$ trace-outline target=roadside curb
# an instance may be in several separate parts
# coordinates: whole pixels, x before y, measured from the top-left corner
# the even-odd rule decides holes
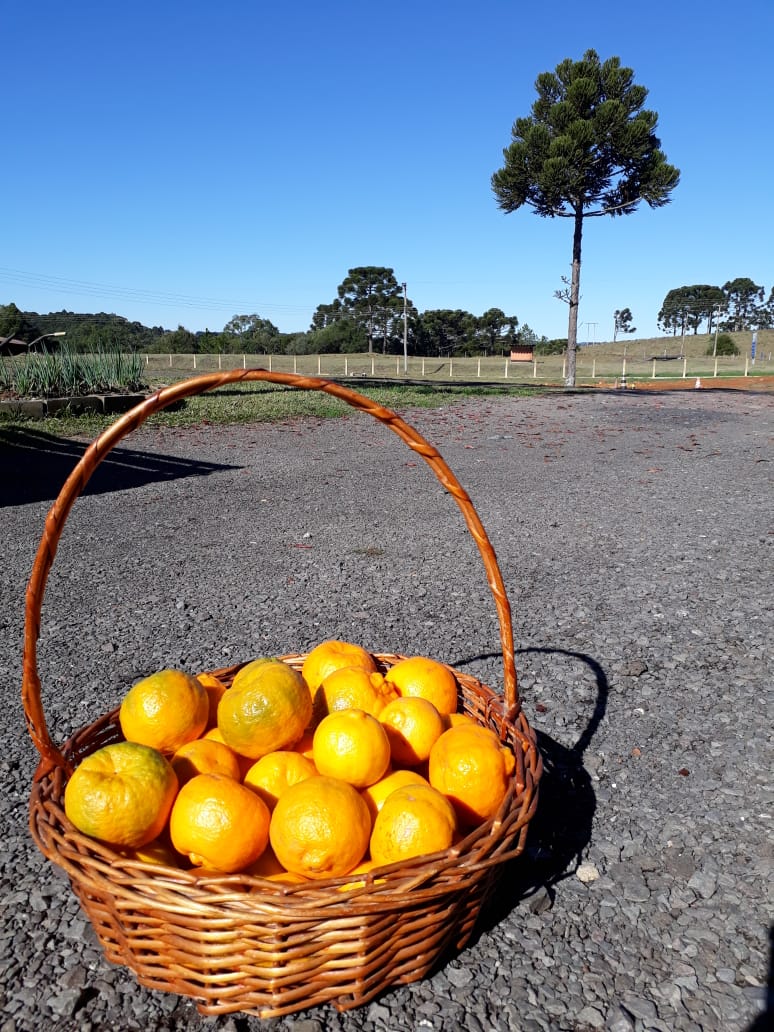
[[[145,400],[146,394],[102,394],[94,395],[38,399],[21,398],[0,400],[0,415],[7,415],[33,419],[37,419],[68,414],[82,414],[86,413],[105,414],[118,414],[126,411]]]

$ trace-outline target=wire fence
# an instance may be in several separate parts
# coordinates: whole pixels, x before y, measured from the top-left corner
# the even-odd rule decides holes
[[[537,356],[528,361],[515,361],[505,357],[409,357],[374,354],[277,355],[267,354],[168,354],[146,353],[144,359],[147,374],[172,380],[199,373],[238,368],[260,367],[271,371],[340,378],[371,378],[453,383],[563,384],[566,372],[566,361],[563,355]],[[749,355],[729,356],[689,356],[664,359],[656,358],[641,359],[594,355],[580,350],[576,363],[576,380],[578,384],[605,382],[635,382],[639,380],[712,379],[770,374],[774,371],[771,353],[760,354],[752,361]]]

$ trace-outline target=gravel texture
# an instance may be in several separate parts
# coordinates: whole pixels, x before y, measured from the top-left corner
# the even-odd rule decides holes
[[[432,976],[343,1015],[326,1006],[268,1022],[242,1015],[204,1019],[190,1000],[141,988],[128,971],[108,965],[61,872],[39,854],[27,831],[27,804],[36,755],[24,729],[20,692],[24,589],[49,506],[82,446],[55,436],[0,433],[0,517],[3,543],[0,670],[5,716],[2,722],[2,1032],[130,1030],[353,1032],[456,1029],[579,1032],[758,1032],[771,1027],[772,827],[772,444],[774,400],[771,395],[700,390],[669,394],[627,392],[477,399],[407,416],[440,450],[474,500],[499,558],[513,608],[521,692],[547,767],[526,853],[505,871],[473,942]],[[421,460],[384,427],[355,412],[341,420],[178,430],[143,427],[106,459],[71,513],[51,575],[43,608],[40,665],[48,722],[59,742],[112,706],[134,680],[165,665],[209,669],[261,655],[306,650],[327,636],[357,640],[375,651],[428,654],[461,667],[495,686],[501,683],[498,624],[477,552],[456,507]]]

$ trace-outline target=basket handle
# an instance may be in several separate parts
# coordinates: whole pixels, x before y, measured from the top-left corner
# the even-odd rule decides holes
[[[481,555],[498,616],[504,668],[504,697],[507,708],[515,714],[519,707],[510,606],[494,551],[471,500],[437,450],[394,412],[343,386],[325,379],[253,368],[232,370],[197,376],[160,389],[127,412],[101,433],[89,446],[67,479],[48,513],[26,592],[22,698],[28,731],[47,771],[56,765],[69,773],[71,766],[50,738],[41,699],[41,687],[37,664],[37,643],[40,633],[41,606],[48,576],[65,522],[76,499],[82,492],[97,466],[121,440],[153,414],[180,400],[235,382],[263,381],[304,390],[323,391],[370,415],[391,429],[430,466],[442,486],[455,499]]]

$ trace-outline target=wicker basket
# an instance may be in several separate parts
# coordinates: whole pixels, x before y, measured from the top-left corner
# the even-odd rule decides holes
[[[42,853],[66,872],[109,960],[129,967],[144,986],[194,997],[202,1014],[214,1015],[238,1011],[269,1018],[330,1002],[340,1011],[364,1004],[389,986],[419,980],[449,953],[466,945],[500,865],[522,853],[530,819],[534,815],[542,766],[534,734],[521,710],[517,689],[510,610],[495,555],[470,499],[434,447],[394,413],[341,385],[321,379],[249,369],[198,376],[159,391],[117,420],[90,445],[64,485],[47,518],[27,590],[22,695],[28,730],[41,757],[30,793],[30,829]],[[483,560],[499,619],[504,669],[504,692],[501,696],[471,676],[457,672],[462,707],[481,724],[493,728],[515,753],[516,765],[511,787],[497,815],[448,851],[371,872],[353,885],[351,877],[301,884],[278,883],[244,875],[203,875],[131,860],[76,831],[63,812],[66,779],[82,757],[121,737],[117,709],[102,716],[57,748],[49,735],[42,705],[36,653],[44,588],[67,515],[98,464],[114,446],[152,414],[175,402],[230,383],[255,380],[332,394],[385,424],[430,465],[442,486],[455,498]],[[402,658],[399,654],[377,653],[383,670]],[[238,667],[212,671],[230,683]],[[290,653],[285,660],[298,669],[306,656]]]

